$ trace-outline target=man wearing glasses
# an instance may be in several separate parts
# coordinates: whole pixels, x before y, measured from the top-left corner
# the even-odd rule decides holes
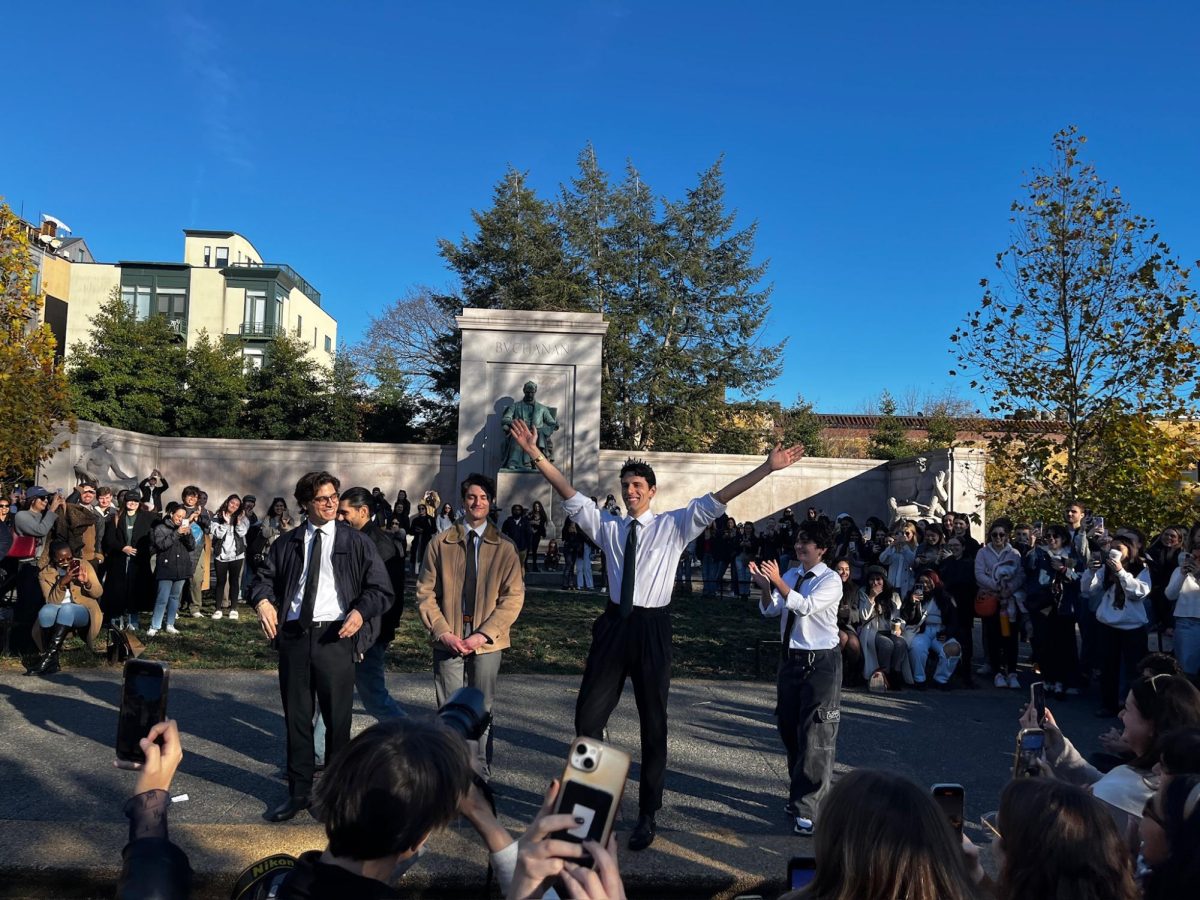
[[[270,822],[284,822],[310,806],[315,762],[313,738],[314,694],[326,726],[326,760],[330,762],[349,743],[356,661],[372,646],[379,632],[381,616],[395,601],[390,579],[372,539],[337,520],[340,480],[327,472],[309,472],[298,481],[293,495],[306,514],[305,524],[274,541],[251,587],[251,600],[264,632],[279,651],[279,680],[287,733],[288,799],[263,815]]]

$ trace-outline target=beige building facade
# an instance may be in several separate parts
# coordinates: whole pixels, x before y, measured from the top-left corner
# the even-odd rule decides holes
[[[139,317],[164,316],[181,341],[192,347],[202,333],[238,342],[248,367],[261,367],[270,339],[285,331],[304,342],[315,361],[329,368],[337,347],[337,321],[323,308],[321,294],[289,264],[267,262],[250,240],[237,232],[186,229],[182,262],[123,261],[109,264],[94,261],[90,254],[38,253],[39,283],[46,295],[45,319],[52,325],[63,355],[69,358],[71,346],[89,337],[91,319],[116,291]]]

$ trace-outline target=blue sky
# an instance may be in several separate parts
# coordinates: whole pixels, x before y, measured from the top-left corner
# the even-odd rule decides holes
[[[49,212],[68,222],[101,259],[181,259],[183,227],[245,232],[268,260],[289,262],[321,291],[347,342],[359,339],[368,317],[415,283],[449,284],[435,241],[460,236],[509,164],[525,170],[544,197],[573,175],[578,151],[591,140],[604,167],[617,174],[629,157],[656,193],[675,198],[723,153],[730,206],[759,224],[758,255],[771,260],[772,335],[792,335],[787,357],[771,395],[788,402],[799,392],[825,412],[857,412],[881,390],[938,392],[951,384],[947,336],[975,303],[1009,234],[1008,211],[1029,168],[1048,162],[1053,132],[1073,122],[1089,137],[1088,157],[1162,233],[1183,261],[1200,257],[1195,3],[1118,2],[892,3],[545,2],[422,4],[391,2],[135,2],[109,6],[6,4],[0,18],[9,63],[22,66],[20,113],[9,112],[0,153],[0,194],[30,218]]]

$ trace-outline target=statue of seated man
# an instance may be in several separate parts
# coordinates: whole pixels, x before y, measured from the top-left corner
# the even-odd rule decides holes
[[[560,427],[550,407],[536,401],[537,384],[530,381],[525,383],[523,399],[512,404],[502,416],[501,425],[506,436],[502,450],[501,469],[520,470],[534,468],[529,457],[511,436],[511,428],[514,420],[521,420],[536,434],[539,451],[549,459],[553,460],[553,444],[550,436]]]

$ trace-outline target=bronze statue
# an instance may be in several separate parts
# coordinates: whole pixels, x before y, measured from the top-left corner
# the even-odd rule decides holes
[[[537,384],[529,380],[524,386],[524,397],[510,406],[502,416],[501,424],[506,437],[503,445],[501,470],[525,470],[535,468],[531,462],[531,458],[517,443],[510,434],[513,420],[523,421],[537,436],[537,444],[539,451],[549,459],[554,460],[552,435],[559,427],[554,410],[535,400]]]

